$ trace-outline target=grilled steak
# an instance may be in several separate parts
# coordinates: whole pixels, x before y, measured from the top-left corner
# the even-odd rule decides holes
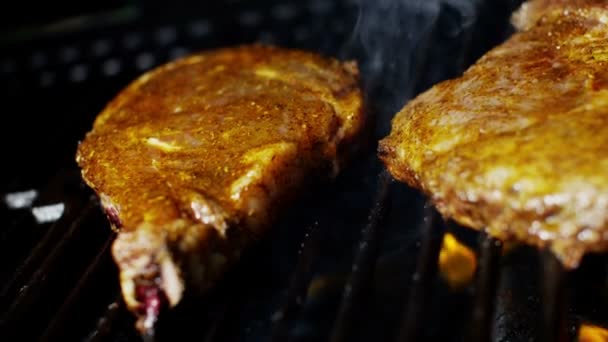
[[[128,307],[139,316],[138,329],[151,329],[163,300],[170,306],[176,305],[187,291],[198,293],[211,287],[251,243],[267,232],[273,219],[305,185],[316,179],[334,177],[355,144],[363,123],[362,102],[356,65],[322,57],[306,52],[253,45],[212,51],[190,56],[160,67],[140,77],[112,100],[96,119],[93,128],[79,145],[77,156],[84,180],[99,196],[109,219],[118,234],[111,251],[119,268],[122,293]]]
[[[608,3],[604,1],[541,1],[529,3],[527,20],[520,11],[520,26],[529,28],[515,34],[507,41],[485,55],[459,78],[438,84],[409,103],[394,117],[391,134],[380,143],[379,154],[392,174],[398,179],[422,190],[429,195],[444,216],[502,239],[513,239],[551,249],[567,267],[576,267],[585,252],[608,250],[608,107]]]
[[[539,18],[546,14],[550,14],[551,11],[557,12],[575,10],[583,10],[598,6],[601,7],[605,6],[606,0],[532,0],[524,3],[519,10],[514,13],[512,18],[512,22],[517,29],[522,30],[528,29],[535,25]]]

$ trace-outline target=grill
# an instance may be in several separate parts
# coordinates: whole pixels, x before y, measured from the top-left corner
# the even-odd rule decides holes
[[[292,2],[232,0],[218,5],[178,2],[185,7],[133,2],[117,11],[94,17],[76,29],[68,25],[32,32],[25,38],[3,40],[0,62],[0,87],[4,112],[1,139],[4,147],[0,243],[0,341],[140,341],[133,329],[134,322],[121,300],[116,270],[108,250],[114,237],[94,195],[81,181],[73,159],[76,144],[106,102],[137,75],[157,65],[196,50],[256,41],[307,49],[344,58],[357,58],[361,63],[365,91],[374,127],[368,148],[331,186],[312,191],[285,213],[271,233],[246,256],[209,295],[182,304],[161,319],[154,340],[254,341],[408,341],[431,340],[454,341],[575,341],[583,324],[608,326],[606,256],[588,255],[579,269],[566,273],[552,255],[523,246],[504,245],[487,236],[444,221],[419,193],[393,181],[376,159],[374,141],[388,133],[390,117],[407,99],[440,80],[454,76],[509,34],[508,17],[519,1],[444,0],[430,1],[310,1]],[[448,233],[475,252],[477,267],[473,281],[457,288],[450,287],[439,270],[440,249]]]

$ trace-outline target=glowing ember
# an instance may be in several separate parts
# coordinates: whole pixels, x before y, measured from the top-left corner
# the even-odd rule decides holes
[[[578,338],[578,342],[601,342],[608,341],[608,330],[605,328],[593,325],[586,324],[582,324],[579,329]]]
[[[476,256],[472,250],[458,241],[451,233],[447,233],[444,237],[439,257],[439,268],[441,276],[445,279],[449,286],[453,288],[458,288],[467,285],[473,278],[476,270],[477,264]]]

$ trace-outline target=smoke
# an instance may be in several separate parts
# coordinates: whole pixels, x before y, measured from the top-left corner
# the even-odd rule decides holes
[[[437,82],[458,75],[469,61],[470,57],[469,48],[474,37],[473,32],[481,11],[482,0],[358,0],[359,15],[351,38],[343,48],[342,56],[359,60],[363,80],[368,100],[375,108],[370,108],[376,116],[377,134],[381,136],[389,132],[391,117],[413,96]]]

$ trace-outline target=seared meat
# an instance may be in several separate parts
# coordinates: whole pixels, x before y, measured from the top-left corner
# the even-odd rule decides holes
[[[538,1],[552,6],[537,7],[537,21],[527,30],[517,33],[506,42],[485,55],[459,78],[441,83],[422,94],[405,106],[394,118],[391,135],[380,142],[379,153],[389,170],[396,178],[422,190],[429,195],[444,216],[502,239],[513,239],[551,249],[567,267],[576,267],[585,252],[608,250],[608,111],[608,1]]]
[[[556,12],[560,12],[572,10],[583,10],[586,8],[597,7],[595,6],[606,7],[606,0],[532,0],[526,2],[513,14],[512,21],[515,27],[520,30],[528,29],[534,26],[540,17],[553,11]]]
[[[162,300],[173,306],[181,300],[185,291],[200,292],[210,288],[250,244],[265,233],[276,215],[305,185],[317,179],[334,177],[355,144],[363,123],[362,102],[356,65],[325,58],[306,52],[259,46],[244,46],[197,54],[162,66],[140,77],[112,100],[96,119],[93,129],[79,146],[77,156],[84,180],[96,191],[114,228],[119,232],[112,251],[119,268],[123,296],[129,308],[140,315],[139,329],[147,329],[152,325]]]

